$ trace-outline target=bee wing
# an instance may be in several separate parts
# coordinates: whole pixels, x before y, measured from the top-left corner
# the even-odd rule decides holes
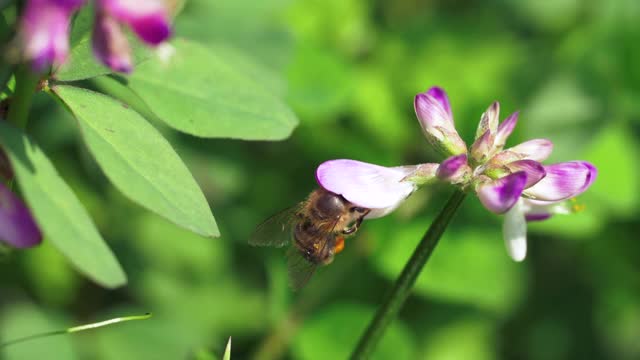
[[[299,250],[295,246],[291,246],[286,253],[287,259],[289,283],[290,287],[295,291],[300,290],[310,279],[316,270],[321,265],[311,262],[305,258]],[[322,252],[327,246],[334,247],[335,245],[335,237],[331,234],[327,234],[324,242]]]
[[[287,262],[289,282],[290,287],[295,291],[299,290],[306,284],[317,269],[318,265],[308,261],[300,252],[295,246],[291,246],[288,250],[286,255],[287,257]]]
[[[301,208],[302,204],[299,204],[281,211],[272,216],[259,225],[258,226],[249,239],[249,244],[255,246],[268,246],[281,247],[289,243],[293,235],[293,229],[297,214]]]

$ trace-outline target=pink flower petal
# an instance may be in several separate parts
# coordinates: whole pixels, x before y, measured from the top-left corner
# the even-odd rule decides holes
[[[533,200],[525,198],[521,199],[527,222],[534,221],[541,221],[546,220],[556,214],[570,214],[572,211],[571,207],[568,203],[568,201],[547,201]]]
[[[526,233],[527,226],[525,216],[522,209],[521,201],[518,201],[505,215],[503,222],[503,236],[508,254],[515,261],[519,262],[525,259],[527,250]]]
[[[163,12],[151,14],[133,19],[129,23],[134,32],[138,35],[140,39],[150,45],[157,45],[168,39],[171,35],[171,30],[168,16]]]
[[[487,167],[501,167],[509,163],[516,161],[521,160],[520,154],[508,150],[504,150],[499,152],[490,159],[487,163]]]
[[[596,168],[590,163],[582,161],[571,161],[545,166],[546,176],[540,181],[525,191],[525,195],[533,199],[548,201],[557,201],[573,197],[578,195],[585,191],[593,182],[596,178],[597,172]]]
[[[414,108],[417,116],[423,129],[427,132],[432,128],[439,127],[450,129],[454,129],[453,118],[448,99],[443,90],[438,88],[433,88],[428,91],[416,95],[414,101]]]
[[[55,4],[59,6],[67,8],[69,11],[73,11],[78,9],[84,5],[86,4],[86,0],[44,0]]]
[[[127,73],[131,72],[133,65],[130,46],[128,41],[120,26],[111,16],[104,12],[100,11],[96,15],[93,34],[93,50],[96,57],[104,64],[113,70],[119,72]]]
[[[552,214],[550,213],[528,213],[524,215],[527,222],[534,222],[543,221],[548,219],[551,218]]]
[[[527,175],[523,170],[492,181],[485,183],[479,185],[476,190],[478,196],[482,204],[489,210],[497,214],[501,214],[507,211],[517,202],[525,187],[527,180]]]
[[[467,152],[466,145],[457,132],[455,128],[449,100],[443,89],[437,87],[433,87],[427,91],[416,95],[414,101],[414,108],[426,138],[437,150],[446,156],[457,155]]]
[[[476,139],[483,135],[486,131],[490,131],[492,135],[495,134],[498,127],[500,106],[499,102],[495,101],[489,107],[482,115],[479,124],[478,128],[476,132]]]
[[[440,165],[436,163],[425,163],[414,166],[410,166],[411,173],[405,177],[402,181],[407,181],[412,182],[417,185],[422,185],[430,183],[437,179],[436,177],[437,171]]]
[[[170,23],[167,11],[163,2],[158,0],[100,0],[98,3],[100,8],[118,20],[128,24],[137,35],[145,42],[151,45],[157,45],[166,40],[171,34]]]
[[[19,198],[0,182],[0,242],[4,242],[16,248],[22,248],[31,247],[39,244],[42,240],[42,236],[39,229],[31,215],[28,209]]]
[[[383,209],[387,212],[394,209],[402,203],[417,187],[411,181],[401,181],[416,170],[416,166],[392,167],[385,167],[349,159],[340,159],[323,162],[316,170],[316,177],[318,184],[327,190],[340,195],[354,204],[369,209]]]
[[[33,68],[37,71],[41,71],[53,64],[57,65],[61,64],[66,60],[69,50],[69,27],[71,16],[83,3],[82,1],[71,1],[29,0],[26,4],[18,29],[18,36],[25,58],[32,61]]]
[[[446,93],[442,88],[435,86],[426,91],[425,94],[434,98],[441,106],[448,115],[453,123],[453,117],[449,99]]]
[[[514,130],[518,120],[519,112],[515,112],[508,117],[499,125],[495,138],[494,145],[497,150],[502,150],[508,138]]]
[[[544,139],[534,139],[522,143],[518,145],[506,150],[512,152],[519,154],[521,159],[528,159],[537,161],[541,162],[548,158],[552,152],[553,148],[553,144],[550,140]]]
[[[439,179],[447,181],[454,181],[464,174],[466,168],[468,168],[467,163],[467,154],[461,154],[450,157],[444,160],[440,165],[437,170],[436,175]]]
[[[545,169],[539,162],[532,160],[520,160],[509,163],[505,166],[513,172],[524,171],[527,175],[527,181],[524,189],[531,187],[545,177],[546,173]]]
[[[494,139],[494,135],[488,130],[475,140],[471,148],[471,156],[473,160],[477,163],[484,163],[491,154],[493,149]]]

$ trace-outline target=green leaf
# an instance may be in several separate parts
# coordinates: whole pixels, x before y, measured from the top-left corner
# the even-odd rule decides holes
[[[238,71],[234,64],[215,51],[182,39],[178,39],[173,42],[173,53],[158,56],[140,65],[129,79],[129,85],[147,104],[158,117],[177,130],[201,137],[223,137],[250,140],[280,140],[288,137],[298,122],[295,116],[287,106],[273,94],[274,90],[268,88],[252,79],[258,78],[253,71],[251,77],[244,72]]]
[[[293,349],[296,359],[308,360],[323,359],[347,359],[355,347],[359,338],[374,315],[374,309],[363,305],[347,303],[339,303],[318,312],[312,318],[305,320],[303,330],[294,338]],[[373,354],[372,359],[414,359],[415,345],[410,332],[401,321],[397,320],[390,325]]]
[[[88,37],[90,37],[93,26],[94,18],[95,13],[93,3],[91,2],[85,6],[77,12],[73,19],[70,36],[70,44],[71,48],[75,48],[79,43]]]
[[[223,360],[231,360],[231,347],[232,341],[230,336],[229,338],[223,356]]]
[[[75,266],[78,270],[99,284],[111,289],[126,284],[126,277],[117,260],[100,235],[88,214],[69,187],[60,176],[42,150],[23,133],[6,123],[0,122],[0,140],[10,159],[21,190],[46,238],[52,242]]]
[[[187,168],[168,142],[140,115],[123,104],[105,95],[77,87],[57,85],[52,89],[70,109],[80,125],[84,139],[92,154],[109,179],[118,189],[132,200],[170,220],[178,225],[205,236],[213,237],[219,235],[218,229],[208,204],[198,185]]]

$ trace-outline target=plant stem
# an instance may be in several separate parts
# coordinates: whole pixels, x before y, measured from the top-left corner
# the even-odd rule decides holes
[[[22,65],[17,68],[15,73],[16,83],[15,91],[10,104],[7,119],[13,124],[21,129],[25,129],[27,124],[29,111],[34,93],[39,79],[39,75],[31,71],[28,67],[28,65]]]
[[[23,342],[46,337],[66,334],[78,332],[97,328],[127,321],[144,320],[151,318],[151,312],[143,315],[137,315],[121,317],[111,319],[99,322],[58,330],[41,333],[11,340],[0,344],[0,349],[12,345]]]
[[[1,60],[0,61],[0,93],[6,92],[5,91],[6,87],[9,80],[13,72],[13,68],[10,66],[6,64]]]
[[[438,242],[466,195],[463,191],[456,190],[431,225],[414,251],[395,283],[391,291],[387,296],[369,325],[352,354],[351,359],[368,359],[388,326],[397,314],[410,294],[416,280],[429,258]]]

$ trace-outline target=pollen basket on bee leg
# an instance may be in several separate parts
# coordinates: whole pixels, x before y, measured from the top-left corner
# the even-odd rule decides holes
[[[337,236],[336,241],[334,248],[334,254],[337,254],[343,251],[345,246],[345,244],[344,237],[338,237]]]

